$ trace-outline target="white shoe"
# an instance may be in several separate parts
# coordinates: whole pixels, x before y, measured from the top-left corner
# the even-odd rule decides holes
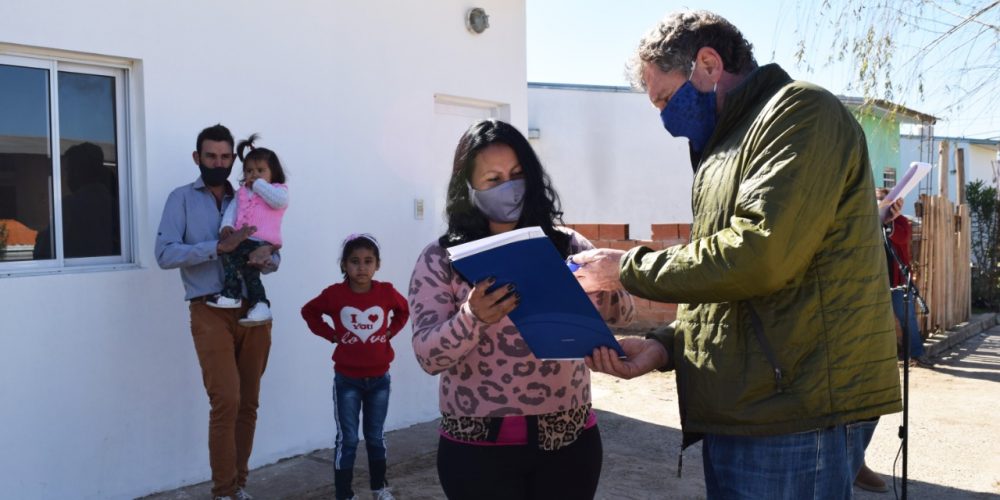
[[[395,500],[388,487],[383,488],[378,490],[373,490],[372,493],[373,500]]]
[[[207,305],[214,308],[233,309],[240,308],[242,304],[241,298],[231,298],[221,295],[216,295],[211,299],[206,301]]]
[[[247,493],[243,488],[239,488],[236,493],[230,496],[222,497],[224,496],[215,496],[213,500],[251,500],[254,498]]]
[[[239,319],[239,324],[243,326],[256,326],[271,322],[272,318],[267,302],[257,302],[248,312],[245,318]]]

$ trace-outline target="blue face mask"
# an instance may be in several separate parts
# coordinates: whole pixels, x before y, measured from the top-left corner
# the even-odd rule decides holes
[[[685,137],[689,139],[692,150],[699,154],[703,151],[716,126],[716,93],[715,88],[709,92],[702,92],[696,89],[689,78],[671,97],[660,114],[664,126],[669,133],[675,137]],[[692,75],[695,70],[692,66]]]

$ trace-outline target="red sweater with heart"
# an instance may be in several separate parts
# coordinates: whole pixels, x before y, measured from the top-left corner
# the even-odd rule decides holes
[[[409,309],[406,299],[400,295],[390,283],[373,281],[369,291],[362,293],[354,292],[346,281],[326,288],[316,297],[303,306],[301,314],[312,332],[336,344],[332,357],[335,371],[346,376],[357,378],[382,376],[388,371],[390,362],[395,358],[390,341],[405,325],[409,317]],[[333,324],[333,328],[324,321],[323,315],[329,316]]]

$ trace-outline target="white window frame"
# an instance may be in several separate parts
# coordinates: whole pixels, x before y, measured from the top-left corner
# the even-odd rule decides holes
[[[59,229],[51,231],[55,254],[54,259],[0,262],[0,278],[27,275],[73,272],[89,272],[136,268],[135,211],[132,183],[134,164],[130,146],[130,131],[133,127],[131,99],[132,72],[128,61],[97,61],[81,60],[70,57],[13,53],[6,53],[0,44],[0,64],[14,66],[43,69],[48,70],[49,123],[50,127],[48,153],[52,158],[50,192],[53,214],[53,227]],[[59,113],[59,72],[69,72],[114,77],[115,105],[116,149],[118,173],[119,207],[120,255],[115,256],[64,258],[61,185],[61,167]]]

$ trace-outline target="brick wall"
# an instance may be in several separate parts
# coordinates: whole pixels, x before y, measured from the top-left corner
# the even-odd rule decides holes
[[[652,235],[650,240],[637,240],[629,238],[629,224],[567,224],[567,226],[575,230],[587,238],[598,248],[609,248],[626,250],[639,246],[645,246],[659,251],[670,246],[686,243],[690,240],[691,223],[671,223],[669,224],[655,224],[651,225]],[[632,331],[646,331],[673,321],[676,315],[676,304],[655,302],[633,296],[636,306],[637,316],[633,324],[623,330]]]

